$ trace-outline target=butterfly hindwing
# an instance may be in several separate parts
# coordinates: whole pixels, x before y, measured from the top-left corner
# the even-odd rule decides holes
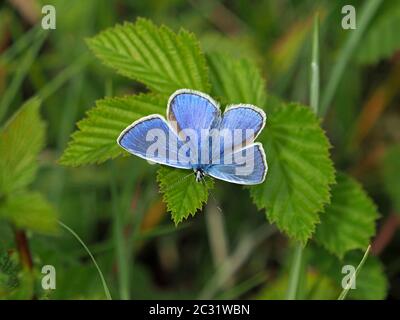
[[[222,119],[219,128],[221,135],[228,133],[227,134],[234,138],[225,142],[222,135],[221,139],[221,152],[233,152],[244,146],[251,144],[265,126],[266,116],[263,110],[252,105],[244,104],[240,104],[238,105],[233,105],[227,108],[222,116]]]
[[[261,143],[255,143],[246,147],[231,154],[231,158],[222,158],[220,164],[212,164],[207,168],[206,173],[215,178],[233,183],[245,185],[252,185],[262,183],[264,180],[268,169],[264,150]],[[227,159],[232,159],[228,163]]]

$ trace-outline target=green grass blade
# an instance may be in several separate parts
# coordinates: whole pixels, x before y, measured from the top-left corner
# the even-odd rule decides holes
[[[382,0],[369,0],[364,2],[364,6],[361,10],[360,17],[357,21],[357,29],[348,31],[350,34],[343,48],[338,57],[337,62],[333,69],[323,94],[321,106],[319,113],[322,117],[325,115],[331,103],[342,76],[347,65],[362,37],[368,25],[382,2]]]
[[[53,94],[63,85],[70,79],[83,69],[88,63],[90,61],[90,57],[88,54],[84,54],[73,63],[67,67],[50,82],[40,90],[37,95],[41,98],[42,102],[43,101]]]
[[[7,64],[13,59],[20,53],[30,46],[32,42],[35,42],[40,39],[42,32],[42,30],[40,24],[38,24],[16,40],[15,42],[0,55],[0,64]]]
[[[0,100],[0,123],[6,114],[8,109],[15,97],[18,91],[21,86],[23,81],[28,73],[30,68],[34,62],[45,39],[46,39],[47,33],[42,33],[40,37],[26,53],[22,58],[9,86],[7,87]]]
[[[320,82],[319,69],[319,18],[318,14],[315,16],[313,32],[312,51],[311,71],[310,90],[310,106],[313,111],[317,114],[318,113],[319,101]]]
[[[365,253],[362,259],[357,267],[348,284],[343,290],[340,295],[339,294],[338,300],[344,300],[346,297],[350,289],[353,282],[359,273],[360,270],[364,264],[369,254],[369,252],[371,247],[370,244],[367,248]]]
[[[108,287],[106,283],[105,279],[101,270],[94,257],[89,249],[85,244],[81,238],[70,228],[62,222],[58,220],[58,222],[61,226],[72,234],[84,248],[87,252],[94,264],[98,272],[102,282],[105,293],[106,296],[108,300],[112,300],[112,298]]]
[[[257,273],[253,276],[248,279],[241,282],[228,290],[226,290],[220,294],[216,296],[215,300],[229,300],[240,299],[241,295],[245,294],[249,292],[254,288],[264,283],[265,284],[268,278],[268,275],[263,271]]]

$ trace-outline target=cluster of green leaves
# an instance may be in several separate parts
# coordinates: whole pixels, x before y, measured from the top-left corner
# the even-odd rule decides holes
[[[267,125],[259,139],[265,147],[269,170],[266,181],[262,184],[250,188],[251,197],[259,209],[265,210],[266,216],[291,238],[305,243],[316,230],[318,242],[340,258],[351,249],[365,249],[374,231],[374,221],[377,216],[376,209],[358,184],[344,175],[340,175],[335,186],[335,170],[329,154],[330,145],[317,117],[308,107],[293,103],[288,104],[266,94],[265,82],[258,69],[251,61],[239,59],[220,53],[206,54],[201,51],[199,43],[193,35],[183,30],[176,33],[164,26],[158,27],[146,19],[139,19],[134,23],[126,23],[104,31],[88,41],[89,46],[100,60],[121,74],[146,85],[152,92],[144,94],[128,96],[121,98],[107,98],[98,102],[96,107],[89,111],[86,118],[78,124],[79,129],[73,136],[61,159],[62,164],[74,166],[102,162],[124,153],[114,142],[123,128],[141,117],[153,113],[164,113],[169,95],[179,88],[188,88],[206,92],[225,104],[240,103],[251,103],[264,109],[267,114]],[[195,213],[207,199],[212,183],[199,184],[183,170],[160,168],[157,177],[164,200],[176,223]],[[359,226],[353,221],[363,221]]]
[[[38,168],[38,155],[44,145],[45,139],[45,124],[41,119],[39,113],[40,102],[36,99],[32,99],[25,103],[9,121],[3,127],[0,132],[0,218],[7,220],[17,227],[31,230],[47,234],[56,232],[56,214],[54,209],[40,193],[28,190],[28,186],[33,182]]]

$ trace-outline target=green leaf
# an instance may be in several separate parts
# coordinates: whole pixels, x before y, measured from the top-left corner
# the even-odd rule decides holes
[[[88,40],[88,45],[99,59],[105,64],[115,69],[118,73],[143,83],[149,88],[157,92],[169,94],[180,88],[188,88],[208,92],[209,88],[208,73],[205,60],[196,37],[192,34],[184,30],[175,33],[165,26],[158,27],[148,20],[139,18],[135,23],[125,23],[106,30]]]
[[[311,236],[315,229],[316,224],[320,221],[319,213],[330,200],[330,186],[334,181],[334,169],[329,154],[330,145],[328,140],[320,126],[319,121],[310,108],[294,104],[282,104],[271,99],[267,103],[267,124],[260,138],[266,151],[267,161],[269,167],[265,183],[251,188],[251,195],[258,208],[264,208],[269,221],[276,223],[279,228],[287,233],[290,237],[305,243]]]
[[[378,300],[385,299],[387,294],[388,286],[387,280],[384,272],[382,263],[377,258],[373,256],[369,256],[367,260],[363,266],[357,278],[356,289],[350,291],[347,297],[351,299],[370,300]],[[349,260],[345,262],[357,266],[362,257],[362,252],[355,252],[348,256]]]
[[[369,255],[370,250],[372,245],[368,245],[368,246],[361,260],[357,266],[354,271],[354,265],[352,274],[350,274],[350,278],[348,279],[346,284],[342,284],[343,289],[339,296],[337,300],[345,300],[351,288],[351,287],[359,274],[360,271],[364,265]]]
[[[305,278],[305,287],[302,294],[306,300],[331,300],[336,299],[340,292],[333,282],[331,278],[320,274],[314,270],[309,270],[304,274]],[[282,273],[277,278],[272,281],[268,281],[268,285],[259,292],[255,299],[266,300],[285,300],[287,288],[289,284],[289,279],[287,273]]]
[[[325,209],[321,216],[321,223],[318,225],[315,236],[317,241],[329,251],[337,255],[341,258],[347,252],[354,249],[364,249],[370,244],[370,239],[375,233],[375,221],[379,215],[375,205],[362,188],[360,184],[350,177],[342,173],[337,175],[337,184],[332,187],[331,202]]]
[[[330,184],[334,183],[334,169],[329,154],[330,143],[321,128],[319,121],[310,108],[294,104],[286,105],[273,98],[266,98],[264,80],[254,64],[245,60],[236,60],[228,56],[216,55],[210,55],[208,59],[210,63],[210,76],[213,86],[213,94],[222,98],[225,103],[252,103],[264,109],[267,115],[266,127],[258,140],[263,143],[269,167],[266,180],[263,184],[250,188],[251,195],[258,208],[264,208],[269,220],[276,223],[280,229],[284,231],[291,237],[304,243],[310,237],[319,221],[319,213],[330,198]]]
[[[154,94],[141,94],[141,95],[121,97],[122,98],[107,98],[97,101],[96,107],[89,110],[85,119],[81,120],[78,124],[79,130],[72,134],[72,139],[60,160],[63,165],[76,166],[84,164],[100,163],[112,158],[114,158],[124,153],[123,149],[116,144],[116,140],[123,129],[139,118],[155,113],[164,114],[166,110],[167,99]]]
[[[55,210],[41,194],[34,192],[27,192],[25,191],[16,193],[3,199],[0,208],[0,218],[2,218],[12,222],[16,227],[26,229],[45,234],[54,234],[57,230],[57,215]]]
[[[236,103],[246,103],[253,104],[260,107],[263,107],[266,101],[266,89],[265,82],[260,74],[258,69],[254,64],[247,60],[243,59],[233,59],[232,57],[218,53],[214,53],[207,56],[210,70],[210,77],[212,85],[212,91],[215,96],[220,98],[222,102],[231,104]]]
[[[349,293],[347,297],[351,299],[383,299],[386,297],[388,284],[381,262],[374,256],[369,256],[360,270],[356,278],[356,289],[350,289]],[[342,273],[342,268],[347,265],[350,265],[356,268],[362,259],[365,249],[361,250],[354,250],[346,254],[343,259],[339,259],[321,247],[312,246],[311,248],[311,253],[310,264],[318,268],[319,271],[333,280],[338,289],[342,290],[342,279],[350,273]]]
[[[17,252],[10,253],[5,250],[4,254],[0,255],[0,300],[27,300],[31,299],[34,293],[34,277],[32,273],[28,270],[22,268],[19,260],[19,256]]]
[[[157,179],[160,186],[160,190],[163,194],[163,200],[167,205],[167,209],[171,212],[173,221],[177,224],[191,215],[194,216],[197,210],[201,209],[203,205],[207,200],[208,196],[208,192],[213,186],[213,181],[208,179],[207,179],[205,184],[196,182],[193,172],[186,170],[173,169],[166,167],[162,167],[158,170]]]
[[[383,179],[385,188],[387,193],[390,197],[395,211],[400,214],[400,152],[400,146],[394,146],[387,150],[384,157],[383,166]]]
[[[396,51],[400,49],[400,35],[397,30],[400,23],[400,9],[397,3],[395,9],[391,6],[382,14],[380,16],[370,27],[359,47],[356,58],[360,63],[367,64],[373,64],[378,62],[382,59],[390,58]]]
[[[25,103],[21,108],[5,125],[0,132],[0,195],[10,194],[27,186],[33,181],[38,167],[37,159],[38,155],[44,144],[45,136],[45,123],[41,120],[39,112],[40,102],[36,99],[32,99]]]

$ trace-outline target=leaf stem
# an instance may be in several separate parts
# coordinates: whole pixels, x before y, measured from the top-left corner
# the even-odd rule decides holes
[[[300,280],[300,276],[302,263],[303,251],[303,246],[301,243],[297,243],[295,247],[294,253],[291,270],[289,278],[289,282],[288,289],[286,297],[287,300],[295,300],[297,296],[298,289]]]

